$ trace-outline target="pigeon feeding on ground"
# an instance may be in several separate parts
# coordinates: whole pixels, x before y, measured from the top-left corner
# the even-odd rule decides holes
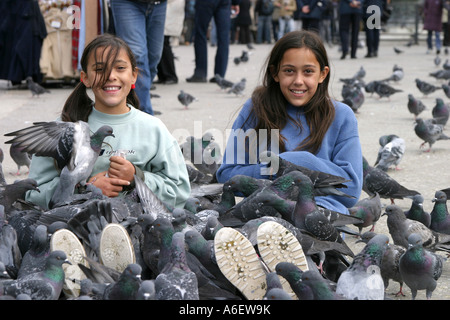
[[[410,113],[414,114],[414,118],[416,119],[419,114],[426,109],[426,107],[421,100],[415,98],[412,94],[408,94],[408,101],[407,106]]]
[[[437,90],[442,89],[442,87],[439,87],[429,83],[421,80],[417,78],[415,80],[416,84],[416,86],[419,90],[419,91],[425,95],[423,96],[428,96],[428,95],[433,93]]]
[[[17,143],[11,143],[9,152],[11,157],[16,164],[17,166],[17,171],[14,175],[20,175],[20,170],[22,166],[28,167],[28,171],[31,163],[31,157],[29,153],[24,151],[23,152],[23,148],[19,147]]]
[[[50,93],[50,91],[49,90],[44,88],[40,85],[38,83],[34,82],[31,76],[30,76],[26,78],[26,81],[28,89],[32,92],[32,94],[33,98],[35,96],[40,97],[38,96],[44,93]]]
[[[233,85],[234,83],[225,79],[218,74],[217,75],[216,73],[215,78],[217,84],[220,88],[222,90],[230,89]]]
[[[397,82],[401,81],[404,77],[404,73],[403,68],[400,67],[396,65],[394,65],[392,75],[382,81],[390,82],[389,81]]]
[[[443,191],[439,190],[435,192],[435,196],[432,200],[434,203],[433,209],[430,213],[431,220],[430,225],[430,229],[437,232],[448,234],[450,234],[450,216],[448,211],[447,202],[447,194]]]
[[[190,104],[195,101],[198,101],[198,99],[181,89],[177,97],[179,102],[183,105],[186,110]]]
[[[233,93],[237,96],[243,95],[243,91],[245,90],[246,84],[246,78],[242,78],[239,82],[234,83],[232,87],[228,90],[228,93]]]
[[[438,125],[434,119],[429,119],[425,120],[421,118],[417,118],[416,123],[414,127],[415,134],[424,142],[420,146],[422,149],[427,142],[430,147],[424,152],[430,152],[433,145],[436,141],[443,140],[450,140],[450,137],[446,135],[443,131],[443,126],[439,124]]]
[[[390,98],[390,96],[396,93],[403,92],[403,90],[397,89],[391,86],[387,83],[382,81],[380,81],[375,85],[374,92],[378,95],[380,99],[384,97]]]
[[[405,187],[399,183],[386,172],[378,168],[370,166],[364,156],[363,158],[363,189],[367,194],[372,195],[378,193],[381,198],[391,199],[391,203],[394,203],[394,199],[412,198],[415,195],[420,193],[414,190],[409,189]]]
[[[398,54],[400,54],[404,52],[403,50],[399,49],[396,47],[393,48],[395,53]]]
[[[359,230],[360,235],[362,230],[365,227],[371,226],[370,231],[374,231],[375,226],[381,215],[381,201],[380,197],[377,192],[376,195],[366,198],[360,200],[352,207],[348,209],[351,216],[355,216],[362,219],[364,221],[359,224],[354,224]]]
[[[381,170],[386,171],[391,167],[395,167],[396,170],[399,170],[398,166],[402,159],[406,148],[404,139],[401,138],[396,135],[393,134],[389,135],[384,135],[379,138],[379,142],[380,146],[376,160],[374,166],[381,169]]]
[[[370,240],[368,242],[362,250],[355,256],[351,265],[342,273],[337,282],[336,289],[336,293],[342,295],[348,299],[355,300],[384,300],[384,283],[380,273],[382,260],[390,239],[385,234],[378,234]]]
[[[413,233],[408,238],[408,242],[410,246],[403,256],[400,258],[399,265],[400,274],[404,282],[411,290],[412,296],[412,300],[415,300],[418,290],[426,290],[426,298],[430,299],[440,277],[441,277],[443,269],[443,257],[427,250],[423,246],[421,235]]]
[[[74,193],[75,186],[78,184],[85,186],[88,178],[91,175],[92,169],[100,153],[103,142],[106,137],[110,136],[114,137],[113,130],[110,126],[106,125],[102,126],[92,136],[88,123],[81,121],[74,122],[56,121],[49,122],[34,122],[33,126],[5,134],[5,136],[15,136],[10,140],[4,143],[16,143],[26,152],[39,156],[45,156],[54,158],[58,164],[58,168],[61,169],[60,180],[51,200],[48,206],[51,208],[58,203],[67,201]]]
[[[432,116],[436,123],[445,126],[450,116],[450,109],[449,104],[444,103],[443,99],[439,98],[436,98],[436,103],[432,110]]]

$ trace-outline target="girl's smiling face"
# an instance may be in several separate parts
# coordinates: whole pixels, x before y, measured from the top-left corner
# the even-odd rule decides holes
[[[96,58],[93,54],[88,58],[87,72],[81,71],[81,78],[83,82],[87,87],[91,87],[95,97],[95,105],[96,109],[102,112],[112,114],[117,114],[124,113],[129,111],[126,101],[128,95],[131,89],[131,85],[135,83],[137,78],[137,72],[132,67],[129,57],[124,49],[119,50],[114,60],[110,62],[107,60],[109,49],[99,48],[95,52]],[[106,81],[103,85],[102,76],[108,76],[103,74],[110,71],[109,77],[104,78]]]
[[[287,50],[286,50],[280,63],[278,73],[273,75],[274,80],[279,83],[281,91],[290,104],[297,107],[303,106],[309,102],[317,90],[318,85],[324,81],[329,71],[329,67],[325,66],[323,70],[320,69],[320,65],[312,51],[307,48],[292,48]]]

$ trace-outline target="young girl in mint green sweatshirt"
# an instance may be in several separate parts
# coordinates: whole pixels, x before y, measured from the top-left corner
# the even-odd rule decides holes
[[[113,127],[114,137],[109,137],[104,140],[102,152],[95,164],[89,182],[101,189],[103,194],[110,197],[116,197],[134,186],[134,176],[139,176],[161,200],[173,206],[183,207],[190,193],[190,185],[185,163],[178,144],[161,120],[139,110],[139,101],[134,91],[137,74],[136,61],[128,45],[118,37],[104,33],[86,46],[81,59],[81,81],[68,98],[61,113],[61,120],[74,122],[81,120],[88,123],[93,133],[104,124]],[[52,158],[33,156],[29,176],[38,182],[40,192],[28,191],[26,199],[46,209],[59,181],[59,172]],[[91,89],[96,101],[91,100],[86,89]],[[115,155],[116,152],[122,152],[124,156]]]

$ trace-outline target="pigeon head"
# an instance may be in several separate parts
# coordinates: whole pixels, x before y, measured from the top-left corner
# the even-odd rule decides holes
[[[408,246],[411,247],[418,247],[423,245],[423,241],[421,236],[420,235],[416,233],[413,233],[409,235],[408,240]]]

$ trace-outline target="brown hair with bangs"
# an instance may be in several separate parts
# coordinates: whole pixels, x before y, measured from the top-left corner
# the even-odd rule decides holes
[[[283,95],[278,83],[274,80],[273,76],[279,72],[280,64],[284,54],[288,49],[297,48],[307,48],[314,54],[320,66],[322,72],[329,63],[327,53],[322,41],[318,34],[311,31],[302,30],[298,31],[293,31],[286,34],[276,42],[266,62],[263,78],[263,84],[254,90],[252,96],[252,102],[253,106],[249,118],[253,116],[257,118],[256,133],[261,129],[265,129],[269,131],[272,129],[278,129],[281,131],[289,120],[293,121],[302,130],[301,122],[289,116],[286,109],[288,102]],[[316,92],[310,101],[298,110],[304,113],[310,130],[310,134],[308,138],[300,142],[295,150],[304,150],[315,154],[319,149],[323,139],[327,131],[331,125],[335,115],[335,109],[329,96],[328,87],[330,76],[330,71],[323,82],[319,84]],[[280,133],[279,142],[280,153],[285,151],[285,139]]]
[[[130,60],[131,64],[133,70],[137,70],[137,64],[134,55],[126,42],[117,36],[105,33],[97,37],[86,46],[81,57],[80,64],[83,71],[87,73],[88,61],[92,53],[97,59],[96,50],[109,50],[104,61],[96,61],[96,64],[104,64],[104,71],[99,78],[95,78],[92,86],[103,86],[107,82],[111,72],[113,64],[121,49],[125,50]],[[92,110],[93,100],[88,96],[86,86],[80,81],[65,103],[61,115],[62,121],[74,122],[81,120],[87,122],[88,117]],[[127,96],[127,103],[138,109],[140,108],[139,100],[133,88]]]

